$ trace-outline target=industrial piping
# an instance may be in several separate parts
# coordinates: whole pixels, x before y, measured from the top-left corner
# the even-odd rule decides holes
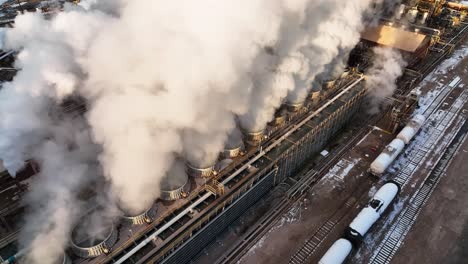
[[[256,161],[262,157],[267,153],[283,142],[286,138],[296,131],[301,127],[326,108],[336,100],[353,88],[358,84],[366,78],[362,75],[361,77],[317,110],[311,114],[301,122],[292,128],[286,133],[272,144],[264,150],[260,146],[260,153],[239,169],[223,181],[221,183],[225,185],[246,169],[247,169]],[[129,258],[153,240],[160,234],[184,216],[193,210],[194,208],[207,199],[213,194],[208,192],[201,197],[179,214],[172,219],[170,221],[154,232],[136,246],[126,254],[116,261],[115,264],[122,264]]]

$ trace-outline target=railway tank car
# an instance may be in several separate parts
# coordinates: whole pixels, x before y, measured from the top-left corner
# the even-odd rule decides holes
[[[412,140],[419,131],[424,123],[426,119],[423,115],[418,114],[413,117],[390,144],[386,146],[384,150],[371,164],[369,170],[373,175],[377,176],[381,176],[394,161],[403,150],[408,143]]]
[[[400,188],[398,184],[394,182],[388,182],[381,187],[376,193],[368,204],[360,212],[354,219],[348,227],[345,233],[345,237],[349,239],[353,243],[357,244],[362,240],[364,236],[372,226],[380,217],[382,214],[388,207],[398,194],[400,190]]]
[[[413,117],[397,136],[398,137],[395,138],[403,140],[405,144],[409,144],[409,143],[414,137],[418,132],[424,123],[426,119],[423,115],[418,114]]]
[[[351,242],[346,239],[342,238],[340,238],[333,244],[325,254],[319,261],[318,263],[321,264],[334,264],[343,263],[352,250],[352,246]]]
[[[383,152],[371,163],[370,168],[370,172],[374,175],[379,176],[383,174],[386,170],[393,162],[403,150],[405,146],[405,144],[403,140],[396,138],[390,144],[386,146]]]
[[[346,230],[344,237],[337,240],[320,259],[318,263],[321,264],[342,264],[351,253],[354,246],[359,246],[364,236],[372,226],[380,217],[382,214],[394,200],[400,191],[400,185],[397,183],[392,181],[388,181],[377,191],[369,203],[360,212],[353,220]]]

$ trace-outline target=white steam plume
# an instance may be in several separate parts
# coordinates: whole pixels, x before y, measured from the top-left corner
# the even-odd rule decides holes
[[[312,81],[320,74],[326,70],[326,65],[330,64],[340,53],[340,50],[349,51],[357,44],[360,38],[360,33],[363,29],[364,25],[364,17],[373,0],[365,0],[343,1],[336,0],[332,1],[326,1],[326,8],[334,11],[319,24],[318,32],[307,39],[305,44],[300,50],[308,60],[310,71],[306,74],[306,78],[300,77],[296,79],[296,89],[289,93],[288,100],[295,101],[304,101],[311,88]],[[308,23],[313,23],[313,21],[308,21]]]
[[[260,47],[254,43],[263,43],[276,35],[270,23],[276,12],[271,10],[273,5],[263,0],[225,1],[221,2],[212,0],[203,2],[129,1],[121,11],[121,16],[108,24],[91,45],[88,56],[83,64],[89,74],[84,89],[85,96],[93,103],[88,116],[97,142],[103,145],[104,152],[100,159],[105,170],[105,175],[115,188],[125,209],[139,211],[149,206],[159,194],[159,182],[169,169],[176,153],[183,153],[196,166],[213,162],[219,152],[223,149],[227,133],[235,127],[234,116],[245,111],[244,97],[250,92],[238,83],[244,83],[247,68]]]
[[[31,249],[26,257],[25,263],[54,263],[61,258],[68,242],[72,226],[79,218],[80,205],[77,199],[77,193],[86,183],[96,179],[96,167],[91,165],[97,154],[97,149],[90,141],[90,136],[86,126],[83,122],[75,120],[67,120],[61,122],[59,126],[54,126],[53,131],[48,140],[42,142],[37,148],[34,155],[41,167],[41,172],[33,178],[32,186],[26,197],[26,201],[28,204],[25,223],[20,235],[20,244],[24,247]]]
[[[79,203],[75,198],[80,189],[95,173],[87,169],[92,162],[99,161],[116,203],[128,213],[139,213],[149,207],[159,196],[161,180],[167,175],[177,157],[183,156],[196,166],[211,165],[228,140],[228,134],[235,129],[237,115],[243,128],[250,130],[263,129],[287,95],[293,91],[297,98],[305,98],[311,81],[338,55],[340,49],[351,47],[357,42],[362,24],[362,15],[369,1],[307,0],[230,0],[180,1],[146,0],[94,1],[90,0],[80,6],[67,6],[65,11],[47,21],[37,14],[18,15],[14,29],[7,32],[5,45],[10,49],[20,50],[15,67],[21,69],[11,83],[4,84],[0,96],[6,103],[0,104],[0,156],[9,170],[15,173],[29,157],[40,161],[42,172],[35,182],[32,195],[45,207],[44,211],[34,211],[27,217],[28,225],[34,225],[36,217],[42,223],[33,230],[25,231],[23,241],[33,247],[28,260],[32,263],[44,263],[43,259],[56,259],[66,243]],[[74,120],[55,120],[49,114],[49,106],[58,104],[69,95],[80,95],[88,101],[87,125]],[[57,241],[57,250],[44,251],[38,248],[45,239]],[[62,134],[63,126],[80,128],[64,138]],[[76,131],[91,135],[92,141],[77,139]],[[102,152],[83,155],[99,144]],[[58,184],[56,197],[48,195],[50,188]],[[45,212],[55,217],[45,218]],[[56,225],[61,216],[65,220]]]
[[[375,56],[372,65],[366,74],[367,76],[366,83],[371,99],[369,113],[377,113],[381,104],[385,99],[387,97],[392,96],[397,87],[396,84],[397,79],[403,74],[404,68],[407,64],[401,55],[400,52],[394,49],[385,47],[377,47],[373,49]]]

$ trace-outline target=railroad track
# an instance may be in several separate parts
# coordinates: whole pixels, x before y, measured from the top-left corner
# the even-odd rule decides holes
[[[466,138],[468,134],[468,121],[465,121],[464,124],[457,134],[453,137],[450,144],[422,185],[411,199],[409,204],[403,212],[399,216],[396,222],[391,229],[386,235],[383,241],[379,246],[371,258],[370,263],[381,264],[386,264],[390,263],[393,257],[399,248],[407,234],[415,222],[419,214],[426,203],[442,177],[446,169],[450,164],[453,157],[458,151]]]
[[[450,125],[452,120],[461,109],[457,109],[457,111],[445,111],[443,116],[437,126],[435,131],[431,135],[424,143],[422,147],[414,142],[406,152],[415,154],[410,156],[407,166],[404,167],[394,180],[404,187],[409,178],[424,158],[426,158],[433,146],[443,135],[443,131]],[[319,247],[336,225],[341,221],[341,217],[334,217],[338,214],[336,212],[325,224],[321,226],[313,236],[305,242],[302,246],[290,259],[289,264],[297,264],[308,263],[309,259]],[[451,86],[448,84],[440,93],[423,112],[426,118],[432,115],[440,107],[456,86]],[[447,50],[442,54],[433,62],[422,69],[422,76],[427,75],[434,67],[438,63],[450,52]],[[458,39],[457,43],[463,39],[461,35],[468,27],[464,27],[451,41]],[[344,210],[343,217],[349,209],[349,204],[347,201],[339,210]],[[421,196],[434,189],[428,187],[424,187],[421,192]],[[468,93],[464,92],[458,100],[465,101],[468,97]],[[422,206],[422,201],[427,201],[417,197],[414,201],[418,205]],[[389,238],[389,244],[399,243],[393,239],[393,238]],[[416,212],[413,207],[408,209],[408,214]],[[388,248],[381,249],[383,253],[388,252]],[[414,152],[415,148],[418,151]]]
[[[231,248],[228,252],[215,263],[220,264],[234,263],[236,262],[257,243],[258,239],[265,235],[273,226],[277,219],[286,212],[288,208],[305,195],[305,191],[296,192],[296,195],[289,195],[281,200],[273,209],[269,211],[267,215],[263,216],[262,219],[243,236],[236,245]],[[308,179],[307,185],[301,184],[303,189],[304,188],[308,189],[325,176],[328,171],[335,163],[341,159],[343,155],[368,133],[371,128],[364,126],[345,144],[329,154],[328,158],[318,170],[311,169],[300,178],[303,179]],[[333,220],[328,223],[326,227],[323,228],[321,233],[327,233],[328,231],[327,227],[332,228],[337,220]],[[371,119],[369,123],[377,121],[382,116],[380,115]],[[354,205],[354,203],[350,205],[345,205],[345,207]]]
[[[345,216],[349,214],[352,210],[359,202],[363,196],[367,196],[367,191],[371,185],[369,181],[368,184],[361,184],[346,198],[346,202],[342,204],[338,210],[336,210],[334,214],[307,240],[303,244],[295,253],[289,260],[288,264],[296,264],[311,263],[310,259],[316,251],[322,244],[337,225],[342,222]]]
[[[434,115],[435,111],[441,106],[452,90],[453,89],[444,89],[448,91],[441,92],[424,112],[424,114],[427,118],[427,121],[423,128],[428,136],[422,141],[413,141],[405,152],[408,158],[403,167],[397,174],[393,176],[393,180],[400,184],[402,189],[407,183],[411,176],[427,158],[434,148],[439,146],[436,144],[444,137],[444,133],[448,126],[450,126],[455,118],[461,110],[461,107],[454,107],[458,102],[463,103],[468,100],[468,91],[465,90],[454,103],[448,111],[442,111],[440,115]],[[435,125],[430,124],[436,121]]]

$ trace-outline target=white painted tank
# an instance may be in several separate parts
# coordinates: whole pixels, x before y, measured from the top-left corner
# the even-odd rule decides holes
[[[370,172],[375,175],[380,176],[392,163],[396,158],[402,151],[403,150],[405,145],[404,141],[398,138],[396,138],[388,145],[386,147],[382,153],[371,163],[370,168]]]
[[[318,263],[321,264],[340,264],[344,262],[347,257],[351,252],[352,248],[352,246],[351,242],[345,239],[341,238],[340,238],[333,244],[319,261]]]
[[[409,10],[406,16],[407,20],[411,23],[415,23],[416,21],[416,19],[418,14],[418,10],[417,8],[413,8]]]
[[[395,12],[395,19],[399,20],[403,17],[405,10],[406,6],[403,4],[402,4],[398,6]]]
[[[393,200],[397,195],[399,191],[399,187],[396,183],[392,182],[389,182],[385,184],[374,194],[373,200],[378,200],[383,202],[383,206],[382,204],[378,209],[379,213],[382,214],[387,208]]]
[[[425,25],[428,17],[429,15],[429,13],[427,12],[422,12],[420,15],[420,16],[417,22],[418,22],[419,25]]]
[[[417,115],[412,118],[399,134],[398,134],[396,138],[403,140],[405,144],[408,144],[411,140],[418,132],[424,123],[425,121],[425,117],[421,115]]]
[[[396,196],[398,194],[399,188],[396,183],[391,182],[383,185],[377,192],[373,197],[366,207],[362,209],[360,213],[356,216],[349,226],[352,237],[363,237],[377,220],[379,219],[381,215],[387,208]]]

